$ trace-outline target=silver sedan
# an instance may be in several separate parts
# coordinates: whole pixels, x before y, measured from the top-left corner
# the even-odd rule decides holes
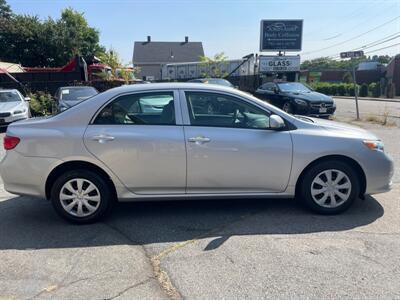
[[[383,143],[374,135],[362,129],[326,120],[292,116],[246,93],[227,87],[190,83],[170,83],[119,87],[97,95],[55,116],[18,122],[9,126],[4,141],[6,155],[0,166],[0,171],[6,190],[14,194],[35,196],[50,199],[57,213],[69,221],[80,223],[92,222],[106,215],[116,201],[137,201],[183,199],[266,197],[281,198],[296,197],[313,211],[324,214],[332,214],[344,211],[359,197],[389,191],[393,172],[393,162],[384,151]],[[210,103],[214,106],[212,111],[206,110]]]

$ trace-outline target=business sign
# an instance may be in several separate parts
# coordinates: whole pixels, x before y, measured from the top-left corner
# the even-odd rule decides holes
[[[300,71],[300,56],[259,56],[259,71],[262,73],[267,73],[288,72],[295,72]]]
[[[302,38],[303,20],[261,20],[260,41],[260,51],[302,51]]]
[[[362,51],[350,51],[346,52],[342,52],[341,51],[340,56],[342,59],[349,58],[356,58],[364,56],[364,52]]]

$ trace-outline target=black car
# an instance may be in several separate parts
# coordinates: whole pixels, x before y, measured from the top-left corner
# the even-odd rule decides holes
[[[272,104],[282,109],[287,113],[312,116],[321,117],[328,117],[334,113],[336,109],[336,105],[331,97],[325,95],[314,91],[310,88],[299,82],[280,82],[276,83],[272,82],[262,84],[256,91],[254,95],[263,100],[266,100]]]

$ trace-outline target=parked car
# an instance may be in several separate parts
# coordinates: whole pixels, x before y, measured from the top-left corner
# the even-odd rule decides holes
[[[314,91],[310,88],[299,82],[282,82],[278,83],[268,82],[262,85],[256,90],[255,95],[259,98],[265,100],[282,109],[287,113],[320,117],[328,117],[334,114],[336,107],[334,100],[330,97]]]
[[[15,194],[36,196],[50,199],[57,213],[67,220],[78,223],[92,222],[104,216],[116,201],[134,201],[211,198],[281,198],[296,197],[311,209],[322,214],[340,213],[347,209],[357,197],[390,191],[393,172],[393,162],[385,152],[382,141],[366,130],[327,120],[290,115],[276,107],[238,90],[215,85],[179,83],[154,83],[156,84],[124,86],[108,90],[52,117],[36,120],[32,119],[11,124],[4,139],[6,154],[0,165],[0,173],[7,191]],[[208,114],[192,105],[200,97],[209,97],[216,101],[225,101],[225,110],[215,114]],[[161,110],[142,110],[142,103],[160,105],[168,96],[170,100]]]
[[[66,87],[62,87],[58,88],[54,97],[57,103],[58,110],[61,111],[65,110],[91,97],[99,93],[95,88],[88,86],[68,86]]]
[[[223,86],[235,88],[235,86],[231,84],[228,80],[220,78],[200,78],[196,79],[193,79],[188,81],[188,82],[195,83],[199,83],[212,84],[221,85]]]
[[[22,96],[22,95],[18,90],[14,89],[0,89],[0,127],[4,127],[9,125],[11,123],[19,120],[23,120],[29,118],[30,114],[29,105],[30,98]]]

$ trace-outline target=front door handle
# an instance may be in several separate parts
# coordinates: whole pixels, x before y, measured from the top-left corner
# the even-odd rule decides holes
[[[115,138],[113,136],[101,134],[99,135],[94,136],[93,135],[92,140],[97,141],[100,143],[105,143],[109,141],[113,141]]]
[[[189,142],[200,144],[209,142],[211,141],[210,138],[209,138],[202,136],[196,136],[198,137],[193,137],[188,139]]]

